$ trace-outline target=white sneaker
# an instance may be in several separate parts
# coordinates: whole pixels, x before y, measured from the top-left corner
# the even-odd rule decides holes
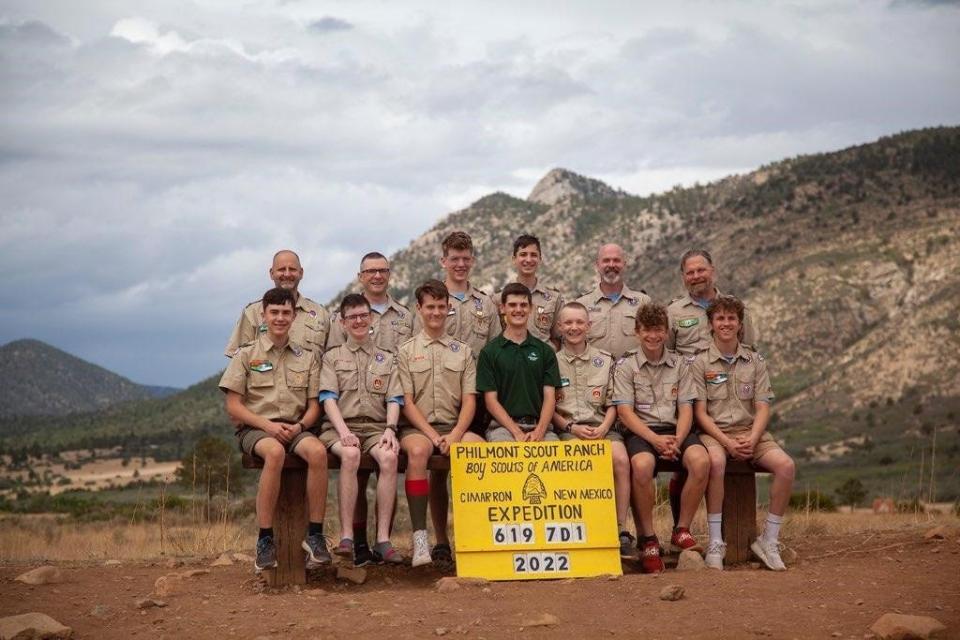
[[[427,530],[417,530],[413,532],[413,555],[411,564],[414,567],[430,564],[432,562],[430,552],[429,540]]]
[[[751,545],[752,552],[765,564],[768,569],[775,571],[785,571],[786,567],[781,558],[780,553],[782,546],[778,541],[770,541],[761,535]]]
[[[723,563],[726,551],[726,544],[720,540],[711,540],[708,545],[704,558],[706,567],[723,571]]]

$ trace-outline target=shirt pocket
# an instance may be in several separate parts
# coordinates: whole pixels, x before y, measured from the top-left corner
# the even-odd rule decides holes
[[[488,334],[490,325],[492,318],[489,314],[473,312],[471,316],[474,333],[484,337]]]
[[[275,386],[274,373],[272,370],[268,372],[251,372],[247,379],[247,388],[250,389],[265,390]]]
[[[305,322],[304,329],[304,347],[318,352],[322,351],[326,342],[327,330],[327,326],[312,317],[309,321]]]
[[[635,373],[633,382],[634,392],[634,404],[637,409],[644,411],[649,411],[653,406],[655,399],[652,385],[650,385],[646,377]]]
[[[590,312],[589,317],[591,325],[588,335],[588,339],[595,339],[604,337],[606,335],[608,318],[609,317],[599,312]]]
[[[621,325],[624,336],[636,336],[636,311],[634,308],[629,315],[624,315],[621,319]]]
[[[341,396],[344,391],[352,391],[358,389],[359,380],[357,366],[355,362],[343,360],[336,360],[334,366],[337,379],[337,383],[341,391]]]
[[[366,388],[369,393],[381,396],[386,393],[390,375],[390,371],[389,366],[383,366],[384,363],[376,363],[370,366],[366,374]]]
[[[679,318],[676,322],[676,345],[681,346],[690,346],[695,344],[699,341],[700,331],[700,323],[705,320],[694,316],[692,317]]]
[[[286,371],[286,386],[291,389],[303,389],[307,387],[309,376],[309,369],[305,366],[295,368],[293,367],[288,367]]]
[[[712,382],[707,380],[705,385],[706,387],[706,395],[708,400],[724,400],[728,398],[729,393],[727,380],[720,382]]]
[[[607,400],[606,396],[607,386],[609,381],[608,376],[605,376],[602,370],[587,376],[587,381],[586,400],[591,404],[597,406],[602,406]]]

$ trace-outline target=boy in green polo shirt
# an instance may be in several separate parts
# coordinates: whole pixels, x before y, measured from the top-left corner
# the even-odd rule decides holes
[[[554,412],[556,387],[560,386],[559,368],[555,353],[549,345],[529,334],[527,326],[532,297],[529,288],[519,283],[510,283],[502,290],[500,311],[505,320],[503,333],[488,343],[481,351],[477,366],[477,392],[483,393],[487,409],[494,421],[486,431],[486,439],[491,442],[558,440],[551,427],[551,420]]]

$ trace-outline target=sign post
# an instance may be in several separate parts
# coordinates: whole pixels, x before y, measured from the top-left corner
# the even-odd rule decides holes
[[[621,574],[610,444],[607,440],[498,443],[458,443],[451,451],[452,494],[458,576],[500,580],[547,579]]]

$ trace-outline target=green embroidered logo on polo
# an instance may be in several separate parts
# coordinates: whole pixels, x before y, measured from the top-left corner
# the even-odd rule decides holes
[[[532,351],[527,354],[528,361],[535,362],[539,360],[539,356],[538,352],[534,351]]]

